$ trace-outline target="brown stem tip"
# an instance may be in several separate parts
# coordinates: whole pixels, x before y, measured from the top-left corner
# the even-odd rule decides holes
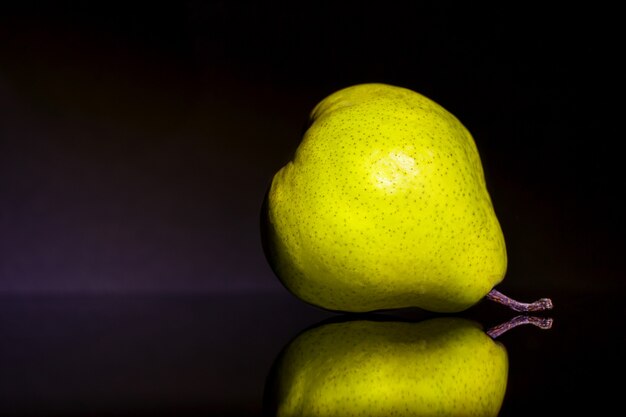
[[[506,306],[515,311],[522,312],[532,312],[549,310],[553,308],[553,304],[550,298],[543,298],[531,303],[522,303],[507,296],[494,289],[493,289],[485,296],[489,299],[498,303]]]

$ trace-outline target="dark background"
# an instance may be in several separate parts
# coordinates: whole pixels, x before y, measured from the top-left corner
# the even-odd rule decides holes
[[[278,350],[302,329],[331,314],[296,301],[277,281],[264,258],[259,237],[259,208],[273,174],[288,161],[298,144],[310,109],[323,97],[342,87],[362,82],[384,82],[411,88],[441,103],[472,131],[482,157],[490,192],[508,244],[509,272],[499,289],[519,298],[553,297],[555,326],[550,332],[521,329],[504,340],[511,353],[511,376],[503,416],[533,411],[605,406],[616,390],[597,381],[600,369],[621,368],[620,352],[624,347],[622,294],[623,226],[622,122],[617,11],[585,5],[551,9],[540,3],[488,7],[417,2],[276,4],[215,1],[134,3],[26,1],[0,7],[0,332],[0,415],[110,415],[118,413],[196,415],[254,415],[259,413],[264,379]],[[509,317],[505,311],[480,304],[472,314],[489,324]]]

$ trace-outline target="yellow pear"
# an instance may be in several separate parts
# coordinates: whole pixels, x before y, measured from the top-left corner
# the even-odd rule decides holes
[[[267,380],[264,406],[266,414],[279,417],[387,416],[496,416],[501,408],[507,386],[508,360],[506,349],[483,331],[478,323],[466,319],[446,317],[432,319],[417,323],[392,321],[386,322],[359,320],[327,324],[307,330],[287,345],[277,359]]]
[[[479,154],[472,135],[458,119],[440,105],[419,93],[397,86],[373,83],[352,86],[338,91],[325,98],[312,111],[311,122],[292,160],[274,175],[264,206],[264,247],[271,266],[283,284],[296,296],[309,303],[329,310],[359,312],[408,307],[416,307],[439,312],[454,312],[467,309],[489,293],[504,277],[507,266],[505,241],[488,192]]]

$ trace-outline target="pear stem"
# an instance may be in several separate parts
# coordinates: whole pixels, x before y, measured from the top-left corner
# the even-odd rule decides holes
[[[523,303],[515,300],[505,295],[494,289],[492,289],[486,296],[487,298],[500,304],[504,305],[517,312],[531,312],[549,310],[553,308],[553,304],[550,298],[543,298],[531,303]]]
[[[542,329],[550,329],[553,323],[553,319],[551,318],[538,317],[534,316],[519,315],[508,321],[499,325],[497,325],[489,329],[486,333],[493,339],[495,339],[511,329],[521,325],[530,324],[534,325]]]

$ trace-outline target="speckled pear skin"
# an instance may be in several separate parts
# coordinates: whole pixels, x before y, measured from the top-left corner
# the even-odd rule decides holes
[[[268,415],[280,417],[351,416],[497,416],[505,396],[508,374],[508,358],[506,349],[483,332],[479,324],[465,319],[447,317],[432,319],[418,323],[400,322],[352,321],[323,325],[304,332],[288,344],[275,363],[266,387],[265,403]]]
[[[312,111],[311,122],[292,160],[274,175],[265,203],[265,248],[268,259],[279,279],[296,296],[309,303],[329,310],[357,312],[413,307],[439,312],[455,312],[467,309],[486,295],[505,276],[507,260],[504,238],[487,189],[478,150],[470,133],[455,116],[433,101],[409,89],[383,84],[360,84],[337,91],[320,102]]]

